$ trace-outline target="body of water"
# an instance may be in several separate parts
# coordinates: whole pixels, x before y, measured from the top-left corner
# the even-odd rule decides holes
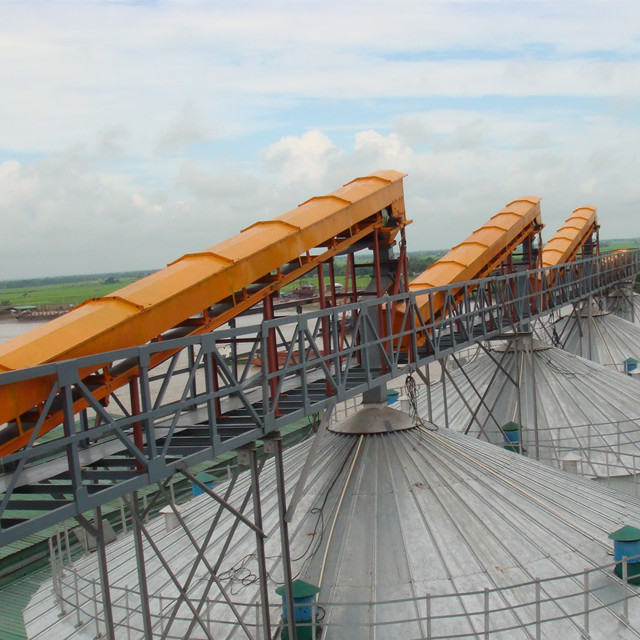
[[[32,321],[27,322],[25,321],[20,321],[10,318],[0,319],[0,344],[25,333],[45,323],[44,322]]]

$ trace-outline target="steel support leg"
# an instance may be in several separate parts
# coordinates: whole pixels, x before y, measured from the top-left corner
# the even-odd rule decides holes
[[[200,626],[208,640],[214,640],[205,622],[199,614],[185,589],[180,582],[176,574],[172,569],[170,564],[163,556],[158,546],[141,521],[138,522],[140,528],[164,569],[169,576],[174,585],[178,590],[180,595],[191,611],[195,619]],[[168,631],[166,628],[163,633],[163,638],[167,637]],[[181,524],[184,529],[184,523]]]
[[[588,354],[587,356],[589,360],[593,360],[592,335],[592,327],[593,323],[592,310],[592,305],[593,297],[589,296],[587,300],[588,308],[588,312],[587,321],[588,323],[587,328],[588,350]]]
[[[524,374],[524,365],[525,367],[522,338],[517,338],[513,344],[515,356],[517,383],[516,387],[517,397],[517,419],[519,427],[519,437],[521,449],[522,449],[522,437],[523,417],[522,406],[523,402],[522,393],[522,385]]]
[[[96,547],[99,569],[104,617],[106,632],[106,636],[108,640],[116,640],[113,617],[112,605],[108,573],[104,536],[104,531],[102,521],[101,508],[97,507],[94,511],[94,522],[96,530]]]
[[[449,429],[448,409],[446,387],[446,377],[445,373],[446,365],[446,356],[440,359],[439,362],[441,369],[441,378],[443,399],[444,419],[445,424],[445,428]]]
[[[286,519],[287,510],[283,461],[282,456],[282,441],[278,434],[264,440],[265,451],[275,455],[275,462],[277,483],[279,522],[280,529],[285,599],[285,606],[287,617],[287,626],[290,640],[297,640],[297,633],[295,623],[295,618],[293,597],[291,561],[289,541],[288,526]]]
[[[430,363],[425,364],[425,369],[427,392],[428,414],[428,418],[429,422],[433,423],[433,412],[432,399],[431,382]]]
[[[533,417],[534,441],[534,455],[536,460],[540,460],[539,426],[538,421],[536,380],[535,363],[535,347],[533,334],[532,332],[530,339],[530,360],[531,382],[531,393]]]
[[[264,640],[271,640],[271,631],[268,588],[265,550],[264,545],[264,536],[256,531],[256,549],[258,564],[258,568],[260,591],[260,606],[262,613],[262,627]],[[259,480],[259,473],[257,455],[255,447],[248,451],[250,464],[254,519],[255,524],[259,529],[263,529]]]
[[[153,634],[149,601],[145,559],[143,546],[142,533],[139,524],[139,518],[132,513],[132,525],[138,578],[144,636],[145,640],[152,640]],[[130,508],[138,513],[138,496],[135,490],[131,496]]]
[[[185,592],[188,592],[206,550],[214,534],[216,528],[224,511],[224,506],[220,504],[216,513],[212,520],[211,525],[202,543],[197,557],[191,567],[184,585]],[[180,594],[166,623],[166,627],[164,631],[165,637],[168,633],[179,611],[180,606],[184,599]],[[223,500],[228,501],[235,486],[239,475],[239,470],[236,469],[227,487]],[[205,589],[205,592],[197,609],[197,613],[200,614],[209,589]],[[195,618],[187,632],[189,635],[195,626]],[[220,561],[213,570],[218,571]],[[210,580],[211,585],[214,580]]]

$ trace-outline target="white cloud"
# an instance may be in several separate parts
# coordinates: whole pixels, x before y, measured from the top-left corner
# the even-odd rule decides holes
[[[50,151],[70,146],[72,141],[93,136],[96,131],[122,125],[153,148],[161,135],[160,147],[172,151],[211,137],[210,123],[223,124],[225,132],[248,133],[265,124],[254,121],[276,104],[284,105],[293,99],[369,99],[491,96],[619,96],[640,98],[640,41],[636,36],[638,10],[633,3],[572,2],[560,3],[410,2],[292,3],[271,2],[211,3],[169,1],[155,4],[57,2],[0,4],[0,84],[10,98],[0,102],[0,119],[13,125],[2,130],[0,148],[28,151]]]
[[[302,181],[306,181],[309,185],[314,186],[323,182],[329,166],[339,158],[340,151],[327,136],[319,131],[309,131],[298,137],[289,135],[264,149],[261,155],[266,166],[270,170],[278,173],[281,181],[285,183]]]
[[[126,146],[131,138],[131,134],[125,127],[119,126],[112,126],[97,132],[94,148],[97,157],[110,159],[123,157],[126,152]]]
[[[278,215],[310,197],[331,191],[357,176],[388,167],[406,172],[408,214],[416,220],[408,238],[413,248],[449,246],[461,240],[511,199],[530,193],[542,195],[544,219],[554,230],[584,198],[599,206],[603,236],[640,235],[635,215],[639,194],[635,173],[639,145],[640,45],[636,27],[640,13],[635,3],[584,2],[382,1],[325,2],[243,1],[232,3],[162,1],[158,3],[70,2],[0,3],[0,83],[7,98],[0,105],[0,217],[11,248],[4,258],[3,274],[22,275],[157,266],[226,238],[254,221]]]
[[[395,133],[388,136],[384,136],[377,132],[372,130],[367,130],[356,134],[355,141],[355,148],[356,152],[372,154],[376,157],[388,159],[399,159],[411,154],[411,149],[403,143],[400,137]]]
[[[132,181],[126,173],[100,170],[93,156],[78,149],[31,164],[9,161],[0,164],[0,206],[4,236],[12,240],[0,258],[0,268],[6,277],[158,267],[188,252],[198,251],[226,239],[257,220],[273,218],[313,196],[330,192],[356,177],[382,169],[394,169],[407,173],[404,190],[408,216],[415,220],[408,233],[409,249],[444,248],[456,244],[510,201],[529,194],[540,195],[548,239],[574,208],[587,203],[598,206],[603,237],[640,236],[640,225],[636,213],[640,198],[640,190],[633,171],[640,146],[640,125],[610,117],[577,116],[569,112],[517,114],[455,110],[410,114],[409,121],[419,124],[418,144],[412,141],[411,131],[400,118],[403,135],[369,129],[358,132],[343,146],[319,131],[309,131],[299,137],[287,136],[266,147],[261,154],[269,172],[247,170],[246,163],[191,159],[156,167],[167,175],[166,188],[160,189]],[[540,143],[525,145],[524,141],[536,138]]]
[[[192,102],[185,104],[180,112],[169,125],[164,128],[160,135],[156,148],[156,152],[160,154],[181,152],[188,147],[194,144],[210,141],[212,134],[211,128],[206,125],[200,112]]]
[[[49,157],[38,163],[23,165],[17,162],[0,163],[0,209],[3,221],[3,236],[12,240],[5,244],[0,260],[0,271],[7,278],[135,269],[158,266],[159,253],[148,249],[155,243],[169,246],[173,240],[180,247],[180,230],[173,216],[171,204],[153,202],[125,177],[98,173],[87,163],[72,156]]]

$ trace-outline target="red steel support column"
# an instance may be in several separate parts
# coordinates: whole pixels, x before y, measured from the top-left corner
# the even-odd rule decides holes
[[[406,249],[406,243],[405,230],[403,226],[401,230],[401,241],[400,243],[394,285],[392,292],[393,297],[401,291],[405,293],[409,291],[408,278],[408,261]],[[411,326],[415,329],[418,320],[414,313],[407,308],[411,315]],[[395,310],[398,302],[393,302],[391,306],[391,318],[395,317]],[[389,327],[389,332],[393,334],[393,327]],[[394,342],[390,343],[393,347]]]
[[[357,281],[355,261],[355,257],[353,253],[349,256],[351,259],[350,264],[352,284],[352,293],[351,302],[357,302],[357,295],[358,291],[357,286]],[[349,267],[349,260],[348,265]]]
[[[349,302],[357,302],[357,283],[355,261],[355,257],[353,253],[348,255],[347,267],[350,271],[352,291]],[[356,328],[358,317],[358,312],[354,310],[352,313],[353,328]],[[358,364],[362,364],[362,354],[359,349],[357,352],[356,360]],[[354,331],[353,336],[354,343],[357,336]]]
[[[323,346],[323,355],[327,356],[331,350],[329,336],[328,318],[324,316],[321,320],[321,327]],[[322,262],[318,267],[319,300],[321,309],[326,309],[326,297],[324,287],[324,279],[323,266]],[[325,384],[327,395],[333,395],[333,391],[329,379],[325,379]],[[328,367],[332,366],[329,361],[325,361]]]
[[[262,356],[267,358],[267,369],[270,374],[278,371],[276,335],[274,328],[269,328],[267,338],[267,353]],[[274,319],[273,293],[264,299],[264,318],[266,321]],[[274,403],[277,393],[278,381],[278,377],[272,377],[269,382],[272,403]],[[274,415],[278,416],[277,403],[273,407]]]
[[[333,257],[328,261],[329,268],[329,272],[331,292],[331,303],[333,307],[337,307],[336,283],[335,278],[334,259]]]
[[[350,269],[350,261],[352,257],[352,254],[348,254],[345,270],[344,289],[343,288],[344,295],[343,300],[343,304],[347,304],[353,301],[348,293],[349,289],[349,283],[351,270]],[[339,345],[339,349],[342,350],[344,346],[345,335],[346,331],[346,316],[343,312],[340,326]]]
[[[380,245],[377,231],[374,231],[373,236],[373,244],[374,254],[373,258],[374,276],[376,284],[376,296],[379,300],[383,295],[380,259]],[[382,306],[379,302],[377,312],[378,328],[377,326],[378,333],[381,338],[386,336],[387,332],[384,325],[384,316]],[[383,373],[387,371],[386,363],[383,358],[380,358],[381,364],[381,369]],[[384,343],[384,349],[388,355],[389,353],[388,344]]]
[[[373,237],[373,244],[374,254],[373,259],[374,275],[376,283],[376,295],[378,298],[382,297],[381,271],[380,262],[380,255],[379,238],[377,232],[374,232]]]
[[[134,376],[129,382],[129,386],[131,406],[131,415],[139,415],[141,411],[140,402],[138,382],[139,378]],[[144,443],[141,423],[138,421],[133,424],[133,434],[135,446],[144,454]],[[136,470],[140,472],[146,470],[140,462],[136,460]]]

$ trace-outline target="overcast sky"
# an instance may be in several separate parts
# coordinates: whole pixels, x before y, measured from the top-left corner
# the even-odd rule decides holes
[[[408,216],[416,221],[408,231],[409,250],[447,248],[459,242],[509,202],[525,195],[540,195],[547,240],[578,205],[597,205],[603,238],[640,237],[638,157],[640,146],[640,2],[414,1],[294,1],[190,0],[149,2],[0,0],[0,215],[1,225],[0,280],[37,276],[157,268],[183,255],[218,243],[257,220],[279,215],[313,196],[331,191],[354,178],[382,168],[407,172],[404,186]]]

